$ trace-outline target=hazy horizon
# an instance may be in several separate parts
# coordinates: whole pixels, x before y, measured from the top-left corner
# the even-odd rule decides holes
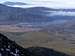
[[[20,0],[22,1],[14,0],[0,0],[0,3],[7,1],[16,2],[21,2],[30,4],[39,6],[43,6],[51,8],[64,8],[75,9],[75,0],[38,0],[40,1],[36,0]]]

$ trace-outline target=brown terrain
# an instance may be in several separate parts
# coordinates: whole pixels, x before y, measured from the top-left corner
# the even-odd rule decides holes
[[[0,25],[0,31],[5,32],[28,32],[38,30],[40,30],[40,28],[34,28],[34,29],[30,27],[25,26],[27,27],[18,27],[15,25]]]
[[[58,51],[64,52],[73,56],[75,56],[75,39],[73,38],[75,35],[75,33],[63,32],[51,32],[41,31],[39,32],[0,32],[2,33],[10,39],[16,41],[17,43],[25,48],[35,46],[35,47],[37,46],[40,47],[38,46],[43,47],[51,48]]]
[[[73,21],[70,23],[71,22],[67,23],[65,23],[61,26],[63,27],[57,27],[52,25],[47,27],[44,29],[40,31],[34,31],[34,29],[32,28],[25,27],[23,28],[17,27],[14,25],[0,25],[0,32],[2,33],[10,39],[17,42],[18,44],[25,48],[34,46],[35,47],[42,47],[51,48],[55,50],[69,54],[72,56],[75,56],[75,33],[74,28],[75,30],[74,25],[74,23],[72,23]],[[35,28],[35,30],[38,30],[38,28]]]

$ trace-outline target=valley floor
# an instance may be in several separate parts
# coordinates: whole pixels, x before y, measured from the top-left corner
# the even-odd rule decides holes
[[[41,31],[39,32],[0,32],[2,33],[10,39],[16,41],[17,43],[25,48],[35,46],[36,48],[36,46],[40,47],[38,46],[43,47],[51,48],[55,50],[56,50],[67,53],[71,55],[74,55],[75,56],[75,33],[63,32],[58,33],[60,32],[49,32]]]

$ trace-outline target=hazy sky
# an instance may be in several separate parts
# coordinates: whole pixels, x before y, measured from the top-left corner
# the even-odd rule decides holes
[[[18,1],[23,2],[36,5],[41,6],[51,7],[56,8],[75,8],[75,0],[0,0],[0,2],[5,1],[13,1],[13,2],[17,1],[20,2]]]

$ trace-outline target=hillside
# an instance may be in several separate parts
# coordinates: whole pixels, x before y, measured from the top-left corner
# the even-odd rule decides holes
[[[7,39],[9,38],[0,33],[0,56],[70,56],[66,54],[61,52],[55,51],[55,50],[43,47],[32,47],[24,48],[17,44],[15,44],[17,43],[13,41],[9,39]]]
[[[35,47],[39,46],[40,47],[45,47],[54,49],[58,51],[64,52],[71,55],[75,55],[74,52],[75,54],[75,37],[74,39],[75,33],[63,32],[56,32],[58,33],[54,32],[48,32],[50,33],[46,32],[42,31],[44,32],[27,32],[29,33],[25,32],[5,32],[7,33],[3,32],[2,33],[10,39],[15,41],[20,45],[23,47],[25,47],[25,48],[34,46]]]

